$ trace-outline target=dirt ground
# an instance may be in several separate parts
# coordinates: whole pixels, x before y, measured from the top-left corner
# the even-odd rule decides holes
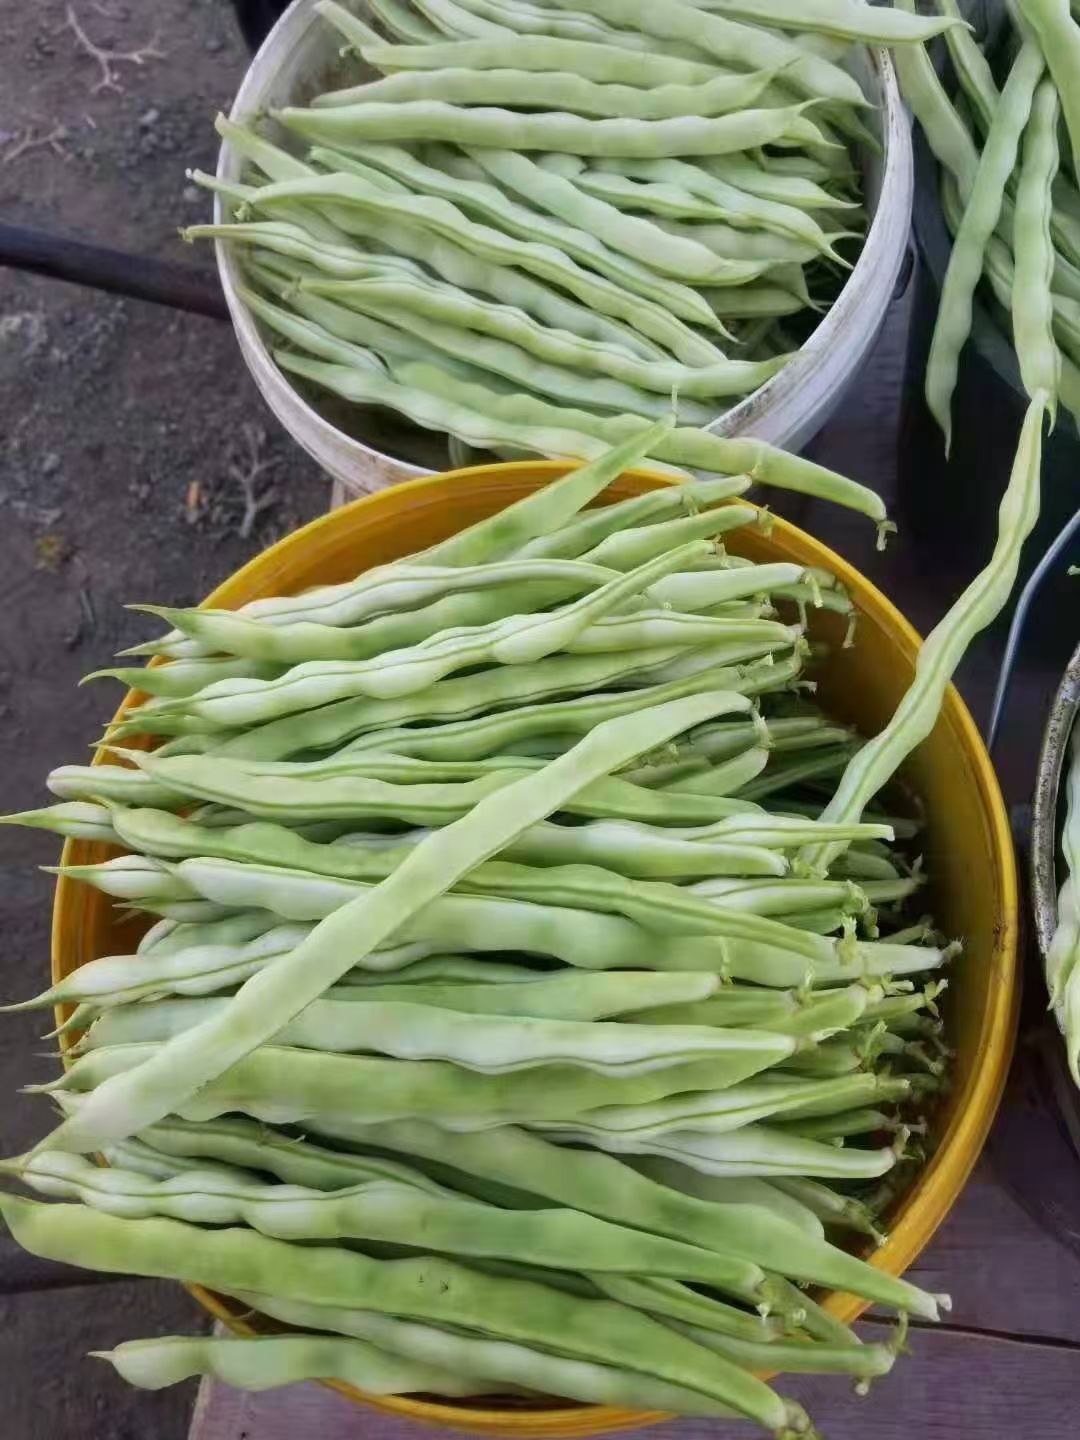
[[[0,269],[0,733],[4,754],[2,811],[44,804],[47,768],[81,758],[119,693],[107,682],[76,690],[77,679],[153,628],[122,606],[129,600],[191,603],[267,542],[326,507],[327,484],[278,428],[249,383],[227,325]],[[208,201],[185,177],[186,167],[215,165],[214,112],[228,103],[244,67],[245,51],[225,0],[33,0],[0,0],[0,214],[4,219],[158,257],[209,266],[211,255],[180,242],[176,227],[208,215]],[[0,1431],[7,1440],[135,1440],[183,1440],[193,1397],[191,1385],[151,1395],[130,1391],[85,1352],[128,1338],[204,1324],[199,1309],[175,1285],[127,1282],[4,1296],[9,1250],[0,1249]],[[36,868],[56,859],[56,845],[11,829],[0,836],[0,912],[4,920],[0,997],[15,999],[40,989],[47,969],[50,879]],[[43,1102],[14,1097],[17,1087],[46,1076],[41,1017],[5,1017],[0,1057],[0,1153],[23,1150],[45,1125]],[[142,63],[104,61],[92,48],[138,54]]]

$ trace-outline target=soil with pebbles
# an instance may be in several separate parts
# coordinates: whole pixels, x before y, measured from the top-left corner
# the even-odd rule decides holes
[[[0,270],[0,728],[4,757],[3,811],[43,804],[47,769],[82,757],[120,693],[107,682],[76,689],[77,679],[156,627],[122,606],[132,600],[193,603],[257,550],[326,507],[328,484],[272,419],[249,381],[227,324],[8,270]],[[0,212],[6,220],[176,262],[211,267],[210,251],[182,244],[176,227],[209,215],[208,200],[184,178],[187,166],[214,167],[213,113],[229,103],[247,59],[230,7],[221,0],[73,0],[69,10],[92,48],[141,56],[107,65],[94,57],[71,27],[67,0],[0,0]],[[54,1440],[184,1440],[195,1390],[190,1383],[152,1395],[131,1390],[85,1352],[129,1338],[203,1326],[205,1315],[176,1285],[127,1281],[5,1294],[38,1278],[0,1237],[0,1374],[4,1374],[4,1440],[28,1440],[45,1432]],[[0,997],[16,1000],[42,988],[47,972],[51,879],[36,868],[56,860],[56,845],[44,837],[6,828],[0,834],[0,912],[4,921]],[[2,1016],[0,1154],[24,1150],[48,1123],[44,1102],[14,1095],[19,1085],[46,1077],[46,1016]]]

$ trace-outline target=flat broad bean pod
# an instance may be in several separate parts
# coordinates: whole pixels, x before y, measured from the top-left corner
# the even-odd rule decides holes
[[[187,697],[216,681],[235,678],[273,678],[281,673],[281,665],[274,663],[253,663],[246,659],[218,659],[182,658],[152,669],[114,668],[98,670],[85,676],[82,683],[101,678],[113,678],[148,695],[170,699]]]
[[[302,619],[272,623],[231,612],[203,611],[182,620],[189,632],[202,633],[207,639],[193,643],[209,645],[237,654],[275,657],[275,663],[286,667],[310,660],[360,660],[416,645],[449,628],[483,625],[529,609],[559,602],[587,587],[584,574],[579,578],[525,581],[503,586],[465,589],[410,610],[379,615],[355,625],[327,623]],[[596,575],[594,584],[604,583],[602,576]],[[160,642],[170,649],[175,642]]]
[[[636,1156],[625,1162],[636,1172],[659,1185],[696,1199],[723,1204],[749,1204],[762,1207],[801,1229],[815,1241],[825,1240],[826,1232],[820,1218],[809,1208],[786,1193],[775,1182],[755,1177],[718,1177],[705,1175],[675,1161],[653,1156]],[[724,1323],[723,1311],[709,1307],[694,1315],[684,1314],[680,1317],[711,1328],[720,1328]],[[806,1308],[800,1294],[796,1310]],[[848,1335],[836,1337],[846,1340]]]
[[[558,1064],[518,1073],[489,1074],[468,1070],[447,1062],[360,1057],[272,1045],[258,1047],[176,1108],[186,1120],[214,1119],[234,1111],[276,1124],[307,1123],[320,1116],[358,1116],[371,1124],[414,1117],[432,1119],[463,1130],[542,1120],[573,1121],[587,1111],[618,1102],[646,1104],[672,1093],[735,1084],[780,1060],[795,1047],[792,1039],[744,1029],[731,1034],[742,1039],[742,1049],[630,1076],[607,1075]],[[77,1059],[61,1078],[41,1088],[43,1093],[72,1091],[87,1097],[64,1123],[74,1129],[109,1082],[135,1073],[163,1052],[165,1044],[138,1042],[91,1050]],[[193,1028],[177,1034],[167,1044],[198,1033]]]
[[[655,669],[679,654],[674,646],[642,654],[556,655],[527,666],[501,667],[484,671],[484,684],[478,687],[472,677],[451,677],[418,692],[398,698],[377,700],[364,697],[337,702],[300,715],[289,715],[250,730],[208,732],[196,729],[197,722],[183,716],[161,717],[143,705],[110,733],[112,742],[140,733],[202,734],[206,739],[178,753],[194,753],[202,750],[254,759],[281,760],[297,753],[336,749],[359,735],[425,720],[467,718],[497,707],[502,700],[525,701],[588,690],[599,684],[616,683]],[[717,671],[722,683],[730,677],[735,684],[742,683],[737,672]]]
[[[588,1277],[601,1293],[633,1307],[662,1317],[696,1321],[707,1328],[765,1345],[782,1335],[782,1322],[774,1316],[749,1315],[743,1310],[711,1296],[705,1296],[678,1281],[660,1277],[636,1276],[613,1276],[591,1272]]]
[[[518,980],[508,982],[494,973],[488,983],[438,983],[416,979],[410,983],[349,986],[349,994],[356,1004],[374,1000],[409,1000],[473,1014],[495,1014],[565,1020],[594,1020],[645,1011],[658,1004],[690,1005],[717,990],[720,978],[703,972],[686,974],[639,971],[608,971],[596,973],[525,971]],[[693,997],[669,1002],[656,997],[676,995]],[[408,972],[397,977],[404,981]]]
[[[1017,10],[1036,40],[1052,77],[1061,102],[1063,116],[1070,141],[1074,174],[1080,169],[1080,54],[1080,30],[1067,0],[1019,0]]]
[[[577,1066],[602,1075],[638,1075],[708,1057],[723,1061],[732,1053],[740,1064],[742,1052],[761,1047],[759,1033],[745,1026],[729,1032],[716,1027],[568,1021],[515,1016],[473,1015],[414,1002],[371,998],[360,1004],[326,997],[318,1000],[274,1037],[277,1044],[336,1054],[356,1052],[377,1053],[405,1060],[445,1060],[474,1072],[497,1075],[548,1064]],[[80,1054],[111,1046],[164,1041],[220,1013],[228,1004],[228,997],[157,1000],[115,1008],[93,1024],[80,1046]]]
[[[664,359],[665,352],[641,332],[588,304],[570,299],[563,290],[517,268],[490,264],[448,235],[384,216],[376,223],[355,206],[331,203],[314,208],[316,203],[286,198],[269,202],[270,213],[289,221],[300,220],[315,240],[323,233],[319,221],[324,211],[334,215],[334,232],[355,246],[357,237],[392,247],[396,255],[382,258],[384,268],[392,259],[413,267],[425,266],[452,286],[484,293],[508,305],[522,308],[548,325],[569,331],[600,343],[611,344],[646,359]],[[717,357],[715,347],[670,315],[667,321],[659,321],[677,349],[685,346],[688,360]],[[342,267],[322,250],[304,256],[330,273],[340,275]],[[255,187],[243,187],[233,198],[250,208],[257,198],[266,206],[265,193]],[[317,180],[320,172],[305,166],[299,177],[289,168],[277,178]],[[198,171],[191,178],[209,189],[219,188],[219,183]],[[358,252],[365,267],[371,258],[364,252]],[[345,274],[356,275],[356,266]]]
[[[725,985],[703,1000],[661,1006],[642,1012],[641,1018],[651,1023],[718,1024],[728,1027],[747,1024],[794,1034],[813,1034],[824,1028],[823,1022],[829,1019],[834,1002],[845,995],[845,990],[820,990],[807,994],[797,990],[779,991],[739,985]],[[865,1014],[875,992],[870,990],[863,996],[861,1013]]]
[[[866,1150],[852,1147],[840,1148],[758,1124],[747,1124],[733,1131],[722,1133],[672,1130],[661,1135],[619,1135],[588,1130],[589,1143],[608,1152],[657,1154],[712,1175],[773,1177],[795,1175],[845,1179],[874,1179],[890,1171],[898,1159],[893,1148]],[[572,1142],[579,1133],[573,1125],[560,1133]]]
[[[582,459],[599,458],[604,443],[586,432],[572,430],[560,419],[559,424],[533,423],[529,420],[512,421],[474,407],[477,399],[484,408],[488,394],[487,387],[475,385],[470,405],[443,394],[448,373],[433,365],[401,366],[403,373],[393,381],[353,367],[305,357],[288,350],[274,350],[274,358],[281,368],[303,377],[351,402],[387,406],[427,429],[444,432],[480,449],[506,449]]]
[[[716,1331],[676,1322],[673,1328],[727,1359],[751,1368],[775,1365],[786,1373],[845,1374],[856,1376],[860,1384],[868,1384],[870,1380],[888,1374],[893,1366],[902,1341],[899,1336],[896,1342],[863,1344],[855,1337],[846,1345],[825,1342],[811,1343],[796,1338],[780,1340],[770,1344],[722,1335]]]
[[[278,922],[268,912],[249,910],[236,913],[207,924],[171,924],[167,931],[156,934],[148,932],[137,948],[137,954],[153,953],[160,959],[178,950],[198,945],[241,945],[263,934]]]
[[[140,1140],[125,1142],[117,1149],[131,1162],[132,1146],[160,1157],[157,1163],[174,1175],[208,1168],[206,1162],[257,1174],[264,1171],[288,1185],[334,1192],[372,1182],[387,1182],[437,1195],[453,1194],[417,1168],[375,1155],[360,1156],[346,1151],[334,1150],[235,1115],[195,1123],[170,1115],[141,1133]],[[59,1095],[60,1107],[69,1113],[77,1109],[81,1096]]]
[[[958,23],[950,17],[916,16],[893,10],[867,6],[855,0],[690,0],[698,9],[729,15],[747,23],[790,30],[805,30],[846,41],[867,41],[884,45],[917,44],[949,31]]]
[[[798,1177],[785,1176],[776,1178],[775,1185],[789,1196],[813,1211],[825,1223],[871,1235],[881,1244],[882,1237],[873,1223],[869,1209],[859,1200],[831,1189],[817,1181]]]
[[[543,767],[526,760],[519,766],[485,770],[476,780],[442,784],[398,783],[365,777],[365,771],[382,769],[378,764],[360,762],[351,774],[349,766],[332,763],[320,774],[321,761],[311,762],[309,770],[298,761],[292,774],[262,775],[225,756],[174,756],[151,761],[151,774],[164,775],[179,794],[234,804],[247,813],[268,819],[337,818],[347,821],[376,816],[399,819],[421,825],[438,825],[457,818],[483,797],[495,793]],[[663,825],[702,825],[719,821],[741,808],[739,802],[708,794],[651,790],[613,776],[593,783],[567,804],[567,813],[622,818]],[[205,834],[220,836],[217,846],[211,837],[203,853],[230,847],[230,831],[221,827],[197,827]],[[325,851],[310,850],[288,841],[294,854],[312,857]],[[179,841],[185,832],[175,827],[171,832]],[[182,859],[193,853],[186,846],[179,851]],[[268,778],[275,782],[272,791],[265,785]],[[253,837],[261,846],[264,836]],[[160,824],[167,824],[162,811]]]
[[[176,620],[200,644],[235,653],[274,658],[275,664],[287,666],[317,659],[340,660],[362,659],[422,642],[446,629],[482,624],[549,604],[617,577],[612,572],[574,560],[563,562],[564,578],[524,580],[494,587],[463,591],[400,613],[379,615],[354,625],[301,620],[273,623],[232,612],[205,610],[175,612],[162,607],[155,612]],[[781,563],[729,571],[687,572],[669,576],[650,587],[644,599],[651,606],[663,607],[668,619],[673,609],[691,614],[731,602],[798,579],[802,572],[798,566]],[[718,499],[737,496],[750,483],[736,476],[702,484]],[[603,537],[604,527],[591,527],[587,533]],[[531,562],[523,560],[523,575]]]
[[[404,0],[372,0],[371,9],[373,15],[392,36],[418,44],[440,40],[442,32],[421,14],[412,9]]]
[[[2,1008],[13,1010],[67,1004],[87,1006],[95,1011],[173,994],[194,996],[213,993],[238,983],[279,955],[286,954],[309,933],[310,925],[274,925],[274,917],[268,916],[264,933],[236,942],[194,944],[164,951],[155,948],[145,955],[102,956],[76,968],[53,986],[30,1001]]]
[[[687,840],[659,827],[639,827],[631,822],[598,821],[578,826],[545,825],[531,829],[503,852],[507,858],[531,865],[594,864],[629,877],[686,880],[702,875],[731,874],[783,875],[789,866],[781,853],[750,843]]]
[[[6,816],[0,816],[0,823],[13,824],[50,831],[75,838],[114,844],[118,842],[107,810],[104,806],[91,802],[76,800],[40,809],[21,812]]]
[[[301,621],[346,627],[388,611],[415,609],[456,589],[519,584],[525,580],[568,578],[570,571],[524,572],[517,565],[501,570],[498,563],[537,538],[566,524],[626,468],[643,458],[649,447],[673,428],[674,419],[659,422],[591,463],[572,469],[561,479],[440,542],[413,559],[426,562],[420,568],[403,562],[377,567],[348,582],[312,588],[300,596],[267,598],[249,602],[236,613],[239,617],[280,625]]]
[[[1050,81],[1043,80],[1035,92],[1029,128],[1024,137],[1014,228],[1015,268],[1012,315],[1013,336],[1023,385],[1032,398],[1040,391],[1047,393],[1051,427],[1055,421],[1061,368],[1061,356],[1054,337],[1051,291],[1054,269],[1054,255],[1050,221],[1053,213],[1052,185],[1058,168],[1057,123],[1060,109],[1057,93]]]
[[[570,559],[583,564],[581,557],[609,537],[628,527],[639,527],[692,516],[744,493],[744,488],[729,490],[732,485],[748,488],[749,477],[733,475],[726,477],[716,476],[658,488],[621,501],[584,510],[560,526],[523,544],[519,555],[522,560]],[[687,604],[687,599],[698,595],[699,576],[677,573],[666,577],[649,590],[650,596],[681,609],[706,608],[698,603]],[[708,597],[713,604],[728,597],[709,588]],[[739,568],[734,563],[724,568]],[[710,586],[718,583],[713,577]],[[731,584],[730,579],[719,584]]]
[[[648,90],[625,84],[599,84],[577,75],[507,68],[479,70],[460,68],[402,71],[382,80],[321,94],[311,102],[317,108],[377,102],[386,103],[420,100],[487,106],[521,106],[566,111],[597,117],[661,120],[685,115],[714,116],[753,106],[775,77],[772,72],[717,74],[699,84],[652,85]]]
[[[697,86],[717,78],[717,66],[707,61],[690,61],[650,47],[649,52],[628,50],[617,45],[551,36],[514,36],[496,40],[445,41],[419,46],[397,45],[371,41],[365,42],[359,52],[372,67],[384,73],[462,69],[476,73],[506,68],[569,74],[603,84],[617,84],[642,89],[672,85]]]
[[[394,1356],[362,1340],[322,1335],[286,1334],[253,1338],[164,1336],[124,1342],[109,1352],[93,1351],[91,1356],[108,1362],[125,1381],[142,1389],[157,1390],[196,1376],[209,1376],[245,1391],[259,1391],[313,1379],[334,1379],[352,1384],[371,1394],[400,1394],[420,1391],[449,1396],[477,1395],[490,1391],[492,1382]]]
[[[494,107],[461,107],[434,101],[414,101],[395,104],[372,104],[313,109],[287,106],[274,113],[286,127],[315,142],[361,147],[368,142],[446,140],[466,146],[563,151],[576,154],[649,158],[673,155],[738,153],[787,138],[810,144],[825,144],[823,133],[802,113],[809,102],[774,109],[747,109],[713,118],[686,116],[663,120],[590,119],[555,111],[526,114]]]
[[[467,346],[469,333],[434,320],[423,323],[408,310],[389,312],[353,301],[345,307],[315,291],[292,262],[271,261],[257,253],[250,266],[253,277],[292,309],[276,306],[255,291],[241,286],[237,291],[253,313],[286,338],[317,357],[349,364],[353,357],[338,354],[338,341],[369,348],[391,367],[396,363],[433,361],[459,375],[479,381],[494,374],[508,384],[531,388],[557,401],[571,400],[616,413],[632,412],[657,417],[665,414],[668,403],[652,391],[638,389],[606,375],[590,374],[539,361],[512,343],[477,334],[467,364],[457,358]],[[767,361],[729,361],[718,370],[724,384],[739,390],[744,384],[775,373],[776,364]],[[702,423],[713,417],[706,404],[691,400],[685,405],[687,421]],[[292,312],[298,312],[308,322],[302,325]]]
[[[623,1137],[627,1137],[627,1148],[633,1151],[635,1142],[693,1130],[695,1134],[722,1135],[752,1124],[798,1111],[803,1101],[808,1107],[817,1101],[824,1107],[844,1108],[848,1092],[862,1076],[830,1077],[810,1084],[794,1077],[774,1084],[741,1083],[722,1092],[701,1092],[689,1097],[678,1095],[650,1104],[607,1107],[581,1115],[569,1125],[564,1122],[529,1121],[529,1126],[606,1149],[618,1149]],[[902,1100],[910,1093],[908,1083],[902,1079],[893,1082],[892,1094]]]
[[[554,827],[566,834],[564,852],[580,858],[567,864],[556,864],[558,835],[545,853],[542,834],[535,850],[548,864],[536,867],[500,860],[476,867],[458,888],[482,894],[629,913],[657,930],[712,928],[712,915],[698,901],[703,898],[730,908],[783,915],[809,906],[809,901],[844,899],[853,914],[867,907],[866,892],[846,882],[791,882],[777,886],[741,879],[733,882],[734,898],[628,886],[619,871],[587,864],[591,842],[596,859],[603,859],[603,837],[589,833],[591,827]],[[420,838],[348,836],[328,844],[309,841],[283,826],[260,822],[215,830],[163,811],[114,811],[118,840],[158,857],[228,861],[343,879],[378,882],[403,862]],[[748,867],[784,871],[783,859],[763,863],[754,847],[719,847],[714,855],[707,845],[701,847],[700,868],[707,869],[729,857],[731,869],[741,860]],[[915,886],[900,882],[896,894],[902,898]],[[639,839],[643,853],[651,850],[642,833],[627,840]],[[677,845],[669,848],[676,862],[684,851]],[[694,855],[687,855],[684,864],[694,870]],[[655,843],[662,853],[664,841],[661,830]],[[654,865],[663,871],[663,852]]]

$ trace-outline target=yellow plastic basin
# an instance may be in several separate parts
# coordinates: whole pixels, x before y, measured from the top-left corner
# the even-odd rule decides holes
[[[932,1157],[891,1215],[888,1241],[872,1255],[872,1263],[892,1274],[901,1274],[922,1251],[956,1199],[986,1138],[1005,1080],[1013,1046],[1018,1008],[1016,873],[1008,822],[994,772],[969,712],[955,689],[949,688],[937,727],[908,764],[905,777],[926,806],[925,861],[931,880],[929,904],[942,931],[964,941],[963,954],[953,962],[944,1011],[955,1056],[952,1091],[932,1121]],[[347,579],[368,568],[421,549],[521,497],[566,471],[555,461],[476,467],[411,482],[370,495],[312,522],[252,560],[208,597],[205,605],[232,609],[254,599]],[[833,715],[872,735],[883,725],[910,682],[920,643],[917,633],[878,590],[834,553],[791,525],[776,519],[769,534],[744,528],[724,538],[730,549],[758,561],[784,560],[829,569],[847,586],[860,615],[854,648],[841,650],[842,621],[830,614],[811,615],[811,634],[834,641],[829,658],[815,669],[820,703]],[[347,1385],[335,1386],[357,1401],[426,1422],[483,1434],[572,1437],[632,1428],[667,1418],[663,1414],[541,1400],[530,1406],[498,1399],[484,1403],[368,1396]],[[139,932],[101,892],[61,877],[56,886],[52,935],[53,981],[95,957],[131,952]],[[237,1331],[251,1333],[240,1307],[199,1287],[190,1287],[201,1303]],[[662,476],[633,471],[606,491],[605,501],[625,498],[668,483]],[[116,852],[103,844],[69,840],[63,863],[92,863]],[[866,1306],[853,1296],[836,1293],[826,1296],[827,1309],[847,1322]],[[131,692],[118,715],[143,697]]]

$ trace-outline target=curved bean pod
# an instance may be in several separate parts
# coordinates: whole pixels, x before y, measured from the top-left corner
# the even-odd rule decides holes
[[[958,22],[948,17],[908,15],[901,11],[869,9],[858,0],[694,0],[701,9],[730,15],[749,23],[784,29],[805,30],[845,40],[876,42],[888,46],[920,43],[950,31]]]
[[[813,495],[860,511],[881,525],[887,519],[884,504],[873,491],[822,467],[756,440],[723,438],[706,431],[680,427],[651,450],[654,458],[712,473],[743,473],[762,483]],[[639,431],[642,423],[633,416],[600,417],[578,410],[559,409],[527,396],[503,396],[440,371],[437,381],[445,398],[458,404],[483,406],[486,412],[511,424],[542,424],[559,417],[561,423],[611,443]],[[398,367],[402,380],[414,384],[435,383],[430,366],[413,364]]]
[[[906,757],[931,731],[940,711],[946,686],[972,638],[996,617],[1014,587],[1021,550],[1038,517],[1042,429],[1048,397],[1040,391],[1028,407],[1008,485],[1000,506],[998,539],[990,562],[971,583],[926,639],[917,658],[915,676],[885,728],[854,754],[822,816],[824,822],[840,822],[860,814]],[[836,852],[828,845],[810,849],[801,859],[809,873],[824,873]]]
[[[192,1120],[213,1119],[234,1111],[274,1123],[302,1123],[321,1116],[361,1117],[370,1124],[414,1117],[433,1119],[462,1130],[547,1119],[572,1122],[586,1111],[620,1102],[645,1104],[671,1093],[734,1084],[790,1054],[795,1044],[790,1038],[742,1029],[731,1034],[744,1042],[740,1053],[733,1044],[728,1053],[629,1076],[594,1073],[558,1064],[518,1073],[484,1074],[441,1061],[370,1058],[269,1045],[251,1051],[177,1106],[177,1114]],[[41,1088],[42,1093],[73,1091],[88,1097],[63,1123],[76,1129],[105,1087],[131,1075],[163,1053],[166,1044],[139,1042],[91,1050],[77,1059],[61,1078]],[[170,1044],[199,1033],[194,1028],[172,1037]]]
[[[751,107],[775,78],[772,72],[716,74],[698,84],[652,85],[647,89],[625,84],[599,84],[574,73],[543,73],[515,68],[469,69],[458,66],[437,70],[404,70],[378,81],[322,93],[311,101],[315,109],[376,102],[391,103],[420,100],[484,106],[521,106],[601,117],[659,120],[688,115],[713,116]]]
[[[1062,111],[1071,144],[1074,173],[1080,170],[1080,32],[1068,0],[1021,0],[1017,8],[1036,39],[1061,101]]]
[[[1044,69],[1043,58],[1035,44],[1025,44],[1011,70],[982,155],[980,159],[946,273],[927,366],[926,393],[928,405],[944,431],[947,451],[951,440],[951,397],[955,385],[959,353],[969,334],[974,290],[981,275],[986,244],[999,221],[1006,184],[1015,167],[1020,137],[1026,125],[1037,85]]]
[[[356,105],[317,109],[286,106],[274,113],[282,124],[307,139],[332,145],[362,146],[370,142],[450,141],[465,146],[510,147],[516,150],[552,150],[585,155],[655,158],[671,155],[739,153],[786,138],[813,145],[826,143],[821,131],[802,114],[811,100],[781,108],[744,110],[711,118],[684,116],[666,120],[588,119],[565,112],[522,113],[493,107],[463,107],[432,101]]]
[[[451,1396],[477,1395],[490,1391],[491,1381],[399,1358],[356,1338],[286,1334],[252,1338],[167,1336],[123,1342],[110,1352],[92,1351],[90,1356],[109,1362],[124,1380],[142,1389],[158,1390],[196,1376],[209,1376],[245,1391],[259,1391],[313,1379],[334,1379],[347,1382],[373,1394],[399,1394],[419,1391]]]
[[[1052,187],[1058,167],[1057,130],[1059,103],[1052,81],[1043,80],[1035,92],[1030,125],[1025,136],[1017,194],[1014,233],[1015,264],[1012,315],[1013,336],[1022,380],[1030,398],[1042,390],[1047,394],[1051,429],[1055,421],[1062,359],[1054,337],[1051,289],[1054,271],[1054,254],[1050,220],[1053,210]]]
[[[314,238],[355,245],[356,236],[366,236],[394,254],[376,261],[384,268],[389,263],[403,266],[412,279],[419,269],[421,278],[431,270],[462,289],[484,292],[508,304],[522,307],[544,322],[601,342],[613,343],[645,358],[662,358],[663,351],[631,327],[597,311],[590,303],[571,301],[565,292],[517,269],[490,264],[447,236],[383,214],[375,224],[355,206],[336,204],[314,206],[302,201],[273,202],[271,209],[288,220],[300,220]],[[318,180],[320,172],[219,115],[215,125],[221,137],[276,181],[295,179]],[[265,200],[265,188],[229,186],[232,202],[251,205],[258,196]],[[196,170],[190,178],[211,190],[220,190],[220,182]],[[693,334],[672,318],[667,330],[681,342]],[[711,347],[699,338],[694,349],[714,355]]]
[[[604,409],[662,418],[671,406],[660,401],[651,365],[641,378],[654,382],[644,388],[610,374],[614,368],[635,374],[625,363],[635,358],[625,350],[622,366],[610,362],[598,373],[545,362],[534,372],[530,371],[530,352],[509,341],[480,332],[467,364],[461,359],[469,329],[431,317],[426,326],[412,310],[417,302],[433,310],[440,296],[432,287],[412,287],[413,305],[393,308],[370,303],[370,290],[352,288],[344,306],[333,302],[320,279],[295,262],[255,250],[248,267],[250,274],[266,289],[331,336],[370,349],[386,360],[434,360],[460,374],[492,372],[525,388],[535,388],[557,399],[574,400]],[[723,353],[684,322],[688,306],[678,304],[677,297],[659,296],[670,307],[663,327],[669,329],[684,369],[695,374],[685,362],[694,360],[699,368],[708,367],[712,389],[740,394],[772,377],[782,360],[725,360]],[[255,292],[243,289],[241,295],[248,307],[289,339],[294,339],[281,315]],[[714,417],[705,404],[692,398],[683,405],[686,423],[706,423]],[[722,329],[714,308],[695,294],[694,310],[708,311],[711,328]],[[663,288],[659,279],[626,288],[632,293],[648,295]],[[612,345],[585,353],[588,360],[597,352],[602,361],[619,350]],[[305,347],[331,360],[343,358],[317,349],[308,336]],[[472,318],[479,304],[466,298],[466,320]],[[580,347],[575,345],[570,360],[577,360]],[[698,313],[696,323],[703,324],[703,313]]]
[[[716,78],[716,66],[681,58],[651,49],[638,52],[607,43],[550,36],[523,36],[489,41],[440,42],[422,46],[364,43],[360,53],[371,66],[385,73],[419,70],[435,71],[456,68],[479,73],[504,68],[575,75],[601,84],[616,84],[647,89],[668,85],[702,85]]]
[[[722,1062],[731,1057],[740,1068],[744,1051],[765,1051],[770,1061],[794,1051],[794,1039],[784,1045],[747,1027],[727,1032],[716,1027],[551,1020],[532,1017],[463,1013],[411,1001],[380,1000],[371,991],[363,1004],[323,997],[275,1035],[275,1044],[331,1054],[374,1053],[412,1061],[447,1061],[477,1074],[504,1075],[546,1064],[576,1066],[598,1075],[635,1076],[707,1058]],[[161,1043],[221,1013],[229,1003],[228,997],[156,1000],[113,1008],[94,1023],[80,1044],[79,1053],[132,1044]],[[806,1102],[814,1099],[813,1087],[807,1087]]]
[[[844,1179],[872,1179],[887,1173],[896,1164],[896,1152],[891,1148],[872,1150],[841,1148],[757,1124],[749,1124],[730,1132],[721,1133],[674,1130],[659,1136],[618,1135],[588,1131],[589,1143],[611,1153],[649,1153],[669,1158],[710,1175],[775,1177],[787,1175],[834,1177]],[[571,1141],[578,1137],[577,1127],[559,1127],[559,1132]]]
[[[79,800],[48,807],[0,816],[0,824],[13,824],[52,832],[85,840],[116,844],[118,840],[106,808],[99,804]],[[69,767],[89,770],[91,767]]]

